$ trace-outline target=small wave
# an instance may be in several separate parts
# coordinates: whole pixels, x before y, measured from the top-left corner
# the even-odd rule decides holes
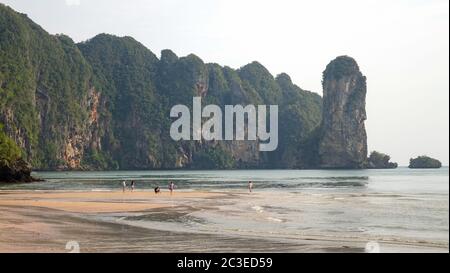
[[[275,222],[283,222],[283,220],[281,219],[276,218],[272,217],[268,217],[265,219]]]
[[[252,206],[251,208],[259,213],[265,212],[264,211],[264,209],[260,206]]]

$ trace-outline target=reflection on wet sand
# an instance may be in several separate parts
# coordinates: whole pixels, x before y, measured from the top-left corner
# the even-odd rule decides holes
[[[384,252],[397,251],[448,251],[448,244],[429,241],[411,241],[404,238],[371,236],[362,230],[339,230],[341,225],[347,226],[349,221],[361,217],[355,212],[346,212],[347,206],[356,206],[363,210],[378,198],[387,198],[382,195],[354,194],[290,194],[272,196],[268,193],[249,194],[237,191],[221,192],[177,192],[172,196],[165,194],[156,196],[153,192],[144,191],[124,194],[118,192],[51,192],[13,191],[0,194],[0,252],[65,252],[66,242],[75,241],[79,243],[81,252],[200,252],[204,251],[229,252],[249,251],[254,252],[363,252],[369,239],[378,238]]]

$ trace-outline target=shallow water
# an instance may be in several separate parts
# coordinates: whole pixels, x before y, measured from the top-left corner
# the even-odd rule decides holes
[[[97,215],[98,220],[124,224],[151,229],[196,233],[269,239],[281,243],[297,243],[301,240],[313,240],[317,238],[333,241],[347,242],[356,240],[361,242],[376,241],[381,244],[394,243],[430,246],[448,250],[449,232],[449,171],[447,167],[442,169],[416,170],[401,168],[390,170],[267,170],[205,171],[131,171],[109,172],[39,172],[34,175],[48,180],[42,183],[9,185],[0,185],[0,190],[22,189],[31,190],[86,190],[99,191],[120,189],[122,180],[135,180],[138,190],[151,190],[158,184],[164,191],[169,181],[174,181],[178,190],[219,191],[229,193],[226,198],[213,198],[206,200],[190,200],[183,203],[184,209],[164,213],[152,211],[139,214]],[[245,190],[249,179],[254,182],[254,191],[251,195]]]

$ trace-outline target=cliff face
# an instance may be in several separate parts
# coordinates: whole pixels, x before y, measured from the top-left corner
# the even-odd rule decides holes
[[[17,143],[24,152],[27,160],[36,168],[52,169],[81,168],[86,145],[91,139],[92,133],[91,129],[95,127],[96,119],[89,122],[91,111],[95,111],[96,103],[92,103],[97,93],[93,88],[91,80],[93,76],[92,68],[86,61],[78,48],[70,38],[62,35],[54,36],[50,35],[24,15],[16,12],[0,4],[0,123],[4,123],[4,129],[11,138]]]
[[[337,58],[328,65],[323,75],[323,100],[319,95],[302,89],[293,83],[288,75],[283,73],[274,78],[261,63],[253,62],[236,70],[215,64],[206,64],[194,54],[181,58],[169,50],[162,51],[160,59],[144,46],[132,38],[101,34],[83,43],[76,44],[67,36],[49,34],[26,16],[0,4],[0,123],[4,124],[4,131],[20,147],[28,161],[37,169],[149,169],[172,168],[363,168],[367,156],[366,133],[364,129],[366,81],[354,59],[345,56]],[[202,104],[231,105],[263,104],[279,106],[279,148],[272,152],[260,152],[256,142],[248,141],[173,141],[169,135],[171,107],[177,104],[192,105],[192,96],[202,96]]]
[[[322,133],[319,145],[320,168],[360,168],[364,167],[367,157],[367,138],[364,123],[366,119],[365,103],[366,95],[366,79],[360,71],[358,66],[355,60],[347,56],[342,56],[337,58],[328,64],[323,74],[323,108]]]
[[[178,57],[170,50],[162,51],[160,59],[143,45],[131,38],[101,34],[84,43],[76,44],[67,36],[49,34],[26,16],[0,4],[0,123],[4,124],[4,131],[20,147],[28,161],[37,169],[149,169],[174,168],[359,168],[364,166],[367,155],[366,134],[364,130],[366,82],[355,61],[348,57],[339,57],[328,65],[323,76],[324,99],[295,85],[287,74],[282,73],[275,78],[259,62],[253,62],[236,70],[215,64],[206,64],[197,56]],[[171,107],[177,104],[191,105],[193,96],[201,96],[203,105],[212,104],[220,105],[277,104],[279,108],[279,146],[275,152],[260,152],[256,142],[248,141],[173,141],[169,134],[171,121],[169,114]]]
[[[21,150],[13,140],[3,132],[3,126],[0,122],[0,182],[30,182],[37,181],[31,175],[31,166],[21,158],[22,154]]]

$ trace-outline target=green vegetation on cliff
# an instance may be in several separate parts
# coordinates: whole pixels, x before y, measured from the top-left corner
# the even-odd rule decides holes
[[[37,180],[31,176],[31,166],[27,162],[22,159],[22,151],[11,138],[4,133],[3,126],[0,122],[0,182],[32,182]]]
[[[149,57],[140,57],[154,60],[147,67],[143,65],[135,71],[131,72],[119,60],[104,64],[102,60],[113,60],[118,56],[130,55],[128,48],[123,48],[121,38],[102,34],[84,43],[78,45],[88,61],[93,64],[94,78],[104,78],[103,82],[114,85],[109,88],[119,95],[108,96],[107,99],[112,105],[119,104],[118,99],[122,93],[139,92],[138,98],[150,98],[142,105],[148,107],[153,111],[151,117],[145,116],[145,110],[139,112],[137,103],[129,103],[129,108],[120,109],[109,107],[107,111],[112,113],[112,122],[107,123],[122,125],[112,129],[117,149],[109,149],[114,161],[119,162],[120,168],[177,168],[181,167],[202,168],[218,168],[263,167],[269,165],[280,167],[286,166],[304,168],[312,166],[312,154],[306,146],[304,152],[300,150],[320,123],[321,117],[321,96],[303,90],[291,83],[278,82],[260,63],[254,62],[238,70],[213,64],[205,64],[201,59],[194,55],[180,58],[170,50],[163,50],[159,61],[155,59],[153,54],[138,43],[134,42],[139,47],[131,53],[142,50],[148,51]],[[203,96],[203,105],[212,104],[223,106],[229,104],[280,104],[281,126],[279,135],[288,137],[280,143],[281,149],[269,155],[259,155],[259,152],[246,144],[238,143],[214,144],[189,141],[173,142],[168,133],[171,121],[168,117],[170,109],[173,105],[180,104],[191,105],[193,96]],[[127,87],[121,88],[110,72],[116,66],[121,69],[121,79],[125,79],[129,73],[136,73],[146,75],[142,77],[147,83],[133,83],[140,86],[147,84],[147,88],[131,90]],[[124,117],[129,116],[133,113],[129,120],[121,120],[113,115]],[[137,127],[141,135],[133,135]],[[112,52],[109,47],[114,48],[120,52]],[[247,146],[244,152],[241,145]],[[223,154],[220,158],[218,150]],[[133,59],[126,62],[133,63]],[[127,141],[131,145],[124,145]],[[102,89],[100,84],[97,89]]]
[[[439,160],[423,155],[424,156],[419,156],[416,158],[411,158],[410,161],[409,168],[441,168],[442,166],[441,162]]]
[[[291,78],[286,74],[282,73],[275,78],[282,91],[282,99],[279,116],[279,145],[273,165],[280,167],[287,166],[291,168],[311,168],[317,166],[317,141],[319,128],[322,118],[322,99],[318,94],[303,90],[291,82]]]
[[[4,125],[0,124],[0,166],[8,166],[15,161],[20,158],[22,154],[20,149],[13,140],[6,135],[3,130],[3,126]]]
[[[317,165],[317,151],[319,126],[322,119],[322,100],[319,95],[303,90],[292,83],[288,75],[282,74],[275,78],[264,66],[257,62],[253,62],[237,70],[215,64],[206,64],[198,57],[194,55],[179,57],[170,50],[162,50],[160,59],[144,46],[132,38],[101,34],[85,42],[76,44],[66,35],[50,35],[26,16],[0,4],[0,118],[7,136],[15,140],[27,159],[38,169],[148,169],[171,168],[261,168],[269,166],[280,168],[310,168]],[[279,149],[270,153],[259,153],[256,144],[244,141],[218,142],[173,141],[169,135],[171,107],[176,104],[191,105],[193,96],[201,96],[204,104],[216,104],[222,107],[228,104],[279,104]]]
[[[160,124],[159,118],[160,116],[156,94],[155,80],[158,63],[157,57],[142,45],[130,37],[119,38],[111,35],[101,34],[86,42],[78,45],[86,59],[91,65],[94,71],[93,80],[95,89],[101,93],[101,99],[104,103],[98,110],[102,115],[99,121],[99,135],[101,146],[108,147],[103,154],[99,152],[99,146],[91,151],[90,157],[104,166],[110,162],[117,162],[121,168],[128,169],[138,167],[151,166],[146,153],[154,140],[151,136],[151,132],[155,129],[155,125]]]
[[[323,73],[323,79],[324,81],[329,80],[334,80],[332,79],[338,80],[342,79],[344,77],[354,75],[355,71],[359,71],[359,67],[354,59],[348,56],[339,56],[333,61],[328,64],[324,72]]]
[[[87,107],[80,102],[86,101],[91,70],[78,48],[68,36],[51,36],[23,14],[19,14],[0,4],[0,121],[4,123],[6,131],[21,143],[28,159],[38,168],[53,168],[64,163],[64,145],[67,139],[71,137],[71,133],[82,130],[88,115]]]
[[[367,168],[376,169],[386,169],[397,168],[399,164],[392,162],[390,162],[391,158],[389,155],[375,151],[373,151],[370,155],[368,159],[368,164]]]
[[[199,152],[194,156],[194,160],[196,163],[196,167],[200,169],[229,169],[235,167],[235,163],[231,156],[219,146],[217,147],[212,147],[208,149]]]

